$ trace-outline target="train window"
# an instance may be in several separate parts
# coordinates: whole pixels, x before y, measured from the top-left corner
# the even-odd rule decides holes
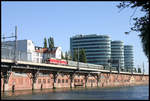
[[[78,82],[80,82],[80,79],[78,79]]]
[[[38,83],[41,83],[41,79],[38,79]]]
[[[76,79],[74,79],[74,82],[76,82]]]
[[[83,79],[81,79],[82,84],[83,83]]]

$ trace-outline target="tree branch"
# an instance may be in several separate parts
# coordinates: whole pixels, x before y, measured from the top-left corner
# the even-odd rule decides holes
[[[136,7],[133,13],[130,17],[130,20],[129,21],[131,26],[131,19],[134,15],[137,9],[137,7]]]

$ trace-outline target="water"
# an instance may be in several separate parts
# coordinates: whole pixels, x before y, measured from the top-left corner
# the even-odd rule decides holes
[[[21,100],[53,100],[71,100],[69,99],[76,100],[148,100],[149,98],[149,85],[144,85],[140,86],[130,86],[126,87],[110,88],[74,88],[72,89],[68,88],[62,89],[58,89],[52,90],[54,89],[40,90],[36,90],[32,92],[31,90],[25,91],[15,91],[14,93],[10,92],[1,93],[1,97],[2,99]]]

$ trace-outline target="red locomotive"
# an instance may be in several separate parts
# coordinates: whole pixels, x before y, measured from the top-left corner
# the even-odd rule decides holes
[[[46,62],[47,63],[53,64],[66,65],[68,64],[66,60],[62,60],[61,58],[61,60],[53,58],[49,58],[51,59],[47,59]]]

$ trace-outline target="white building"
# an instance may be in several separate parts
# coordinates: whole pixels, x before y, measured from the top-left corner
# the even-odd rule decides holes
[[[61,59],[61,54],[62,48],[60,47],[55,47],[51,49],[49,48],[45,48],[37,47],[36,46],[35,51],[42,54],[43,56],[43,60],[45,60],[51,58]]]
[[[17,40],[17,49],[16,47],[17,52],[17,56],[18,60],[23,60],[27,61],[38,62],[43,61],[41,60],[42,58],[42,54],[35,52],[35,46],[33,42],[31,41],[33,40]],[[2,42],[2,44],[5,49],[5,50],[9,50],[8,49],[12,51],[8,51],[8,54],[11,54],[9,53],[13,54],[13,52],[15,49],[15,41],[5,41],[7,42]]]
[[[17,49],[16,47],[17,53],[17,60],[29,61],[41,63],[44,60],[51,57],[59,59],[61,59],[61,54],[62,48],[60,47],[54,47],[52,50],[48,48],[36,47],[35,46],[33,42],[31,41],[33,40],[17,40]],[[2,42],[3,52],[3,54],[6,54],[3,56],[7,55],[11,53],[12,54],[11,57],[14,57],[15,43],[15,41],[5,41],[7,42]],[[9,57],[11,56],[6,56]],[[9,58],[12,59],[14,58]],[[9,51],[6,51],[7,50]]]
[[[55,52],[55,58],[60,59],[61,59],[61,55],[62,49],[61,47],[56,47]]]

